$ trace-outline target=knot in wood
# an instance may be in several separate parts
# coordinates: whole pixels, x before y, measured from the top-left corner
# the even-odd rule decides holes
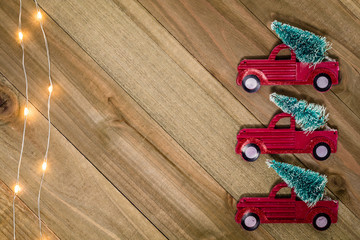
[[[0,121],[3,123],[9,122],[13,120],[16,116],[19,106],[18,99],[16,95],[9,87],[2,85],[0,85]]]
[[[341,175],[337,174],[332,174],[328,176],[328,182],[329,186],[333,191],[337,193],[341,193],[345,191],[346,189],[346,184],[345,180]]]

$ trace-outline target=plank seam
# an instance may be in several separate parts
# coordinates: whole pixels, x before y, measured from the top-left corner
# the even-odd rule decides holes
[[[45,12],[47,16],[51,18],[53,22],[67,34],[95,63],[121,88],[127,93],[127,94],[156,124],[169,136],[193,159],[196,164],[200,167],[208,174],[210,178],[214,180],[218,185],[220,187],[237,202],[238,200],[223,187],[200,163],[193,158],[189,152],[180,145],[178,141],[171,136],[163,127],[163,126],[156,121],[127,91],[121,86],[119,84],[86,50],[69,34],[66,30],[62,28],[56,20],[50,16],[48,12],[39,4],[40,8]],[[57,128],[52,124],[52,125],[68,141],[83,157],[89,161],[91,165],[95,167],[95,169],[99,171],[105,178],[107,180],[128,200],[148,221],[167,239],[169,239],[141,210],[123,193],[94,165],[67,137]],[[161,47],[159,47],[171,60],[175,64],[188,76],[193,79],[188,73],[181,68]],[[271,235],[263,226],[259,226],[271,236],[275,239],[273,235]],[[38,109],[33,105],[45,119],[46,119],[45,115]],[[147,141],[156,149],[159,153],[161,151],[153,145],[150,141]],[[131,17],[121,9],[120,9],[130,20]],[[221,82],[219,83],[228,91]],[[140,4],[147,12],[149,11]],[[140,135],[144,137],[145,136],[137,131]],[[199,85],[202,90],[203,88],[199,84],[194,82]],[[236,122],[234,118],[230,115],[232,119]],[[150,37],[149,38],[157,45]],[[205,90],[204,93],[208,94]],[[212,77],[213,75],[209,72]],[[209,95],[212,99],[214,98]],[[153,18],[157,21],[158,23],[157,19]],[[165,27],[163,28],[167,31]],[[177,43],[179,41],[176,39]],[[196,58],[194,59],[198,62]],[[233,94],[231,95],[235,98]],[[180,44],[182,47],[184,46]]]
[[[221,81],[220,81],[201,63],[195,57],[174,35],[151,13],[148,9],[137,0],[140,5],[162,26],[187,52],[212,76],[223,86],[226,91],[234,97],[263,127],[267,126],[264,124],[251,112],[249,110],[234,94],[225,87]],[[359,219],[360,219],[343,201],[341,201],[339,197],[332,190],[327,187],[326,188],[327,190],[339,199],[340,202],[355,216]],[[198,164],[222,187],[227,193],[228,191],[199,163]],[[298,162],[302,164],[302,166],[307,168],[309,167],[294,154],[292,154]],[[257,18],[256,19],[270,31],[266,26],[266,25],[261,22],[240,0],[241,4],[253,15]],[[346,107],[356,116],[359,118],[352,110],[351,108],[350,108],[332,91],[333,94],[343,102]],[[161,48],[163,52],[165,52],[172,60],[172,57],[167,54],[154,40],[153,42]],[[193,78],[184,70],[183,70],[187,76],[188,75],[192,80]],[[182,69],[174,60],[172,61]],[[203,89],[196,81],[193,82],[195,82]],[[174,140],[183,148],[175,139]],[[273,35],[277,36],[271,31]],[[213,99],[213,98],[210,94],[209,96]],[[236,121],[231,115],[232,119]],[[191,153],[189,153],[184,149],[189,155]],[[235,197],[233,196],[229,193],[233,198]],[[193,157],[192,158],[197,162]],[[127,16],[129,15],[125,13]],[[136,22],[134,23],[138,25]],[[167,132],[165,129],[163,130]],[[157,122],[156,120],[153,121]],[[159,126],[161,127],[160,123]]]
[[[81,152],[65,135],[52,123],[51,124],[52,128],[53,127],[67,140],[75,149],[77,151],[97,170],[119,193],[128,201],[129,201],[131,205],[135,207],[135,209],[139,211],[141,214],[143,216],[167,239],[170,239],[156,226],[155,226],[153,222],[149,220],[149,218],[143,214],[143,213],[139,208],[134,205],[132,201],[129,200],[127,196],[120,191],[107,177]],[[22,97],[24,97],[23,93],[10,81],[0,72],[0,75],[4,77],[19,93]],[[45,115],[29,100],[29,103],[46,119],[47,119]],[[41,221],[50,229],[43,220]],[[35,214],[30,208],[31,212]],[[53,234],[57,236],[55,233]],[[46,14],[50,17],[47,13]]]
[[[38,219],[38,218],[34,211],[23,201],[21,197],[17,197],[17,198],[26,208],[27,209],[31,212],[36,219]],[[41,220],[44,225],[57,239],[61,239],[46,223],[42,220]],[[8,188],[9,192],[13,192],[11,188],[4,182],[0,179],[1,182]],[[0,73],[0,75],[4,77],[2,73]]]
[[[262,25],[269,31],[277,38],[279,37],[270,29],[254,14],[242,1],[243,0],[239,0],[239,1],[243,6],[245,8],[256,18],[261,25]],[[356,117],[360,119],[360,116],[357,115],[342,99],[334,92],[332,88],[331,87],[330,92],[333,94],[351,111]],[[352,62],[348,62],[347,60],[343,60],[349,63],[353,68],[353,69],[359,73],[354,66]],[[333,51],[337,52],[336,50]]]
[[[105,72],[108,76],[112,79],[131,97],[139,106],[142,109],[148,114],[146,110],[140,105],[138,103],[125,89],[120,86],[108,72],[102,68],[100,64],[87,52],[84,49],[79,43],[50,16],[48,17],[51,17],[56,24],[75,42],[76,42],[79,47]],[[157,123],[163,130],[171,136],[158,122],[149,115],[151,119]],[[180,42],[179,44],[185,49],[189,52]],[[250,112],[255,118],[256,119],[263,125],[254,115]],[[228,91],[221,82],[219,83]],[[216,79],[212,73],[208,71],[212,76]],[[182,147],[175,139],[173,140],[178,143],[180,147]],[[295,156],[296,159],[298,159],[300,163],[304,164]],[[218,183],[216,179],[214,179],[211,174],[210,176]],[[162,51],[166,53],[162,48],[160,48]],[[177,65],[182,69],[176,62],[174,63]],[[245,106],[243,107],[248,111],[249,111]],[[203,65],[199,63],[202,67],[204,67]],[[229,93],[233,96],[234,96],[231,92]],[[179,42],[173,35],[172,36]],[[128,17],[129,17],[129,15],[125,13]],[[185,151],[189,154],[185,149],[183,150]],[[204,170],[209,174],[206,170],[205,168]],[[155,18],[158,23],[159,21]],[[189,54],[193,56],[190,52]],[[243,105],[240,101],[239,103]],[[188,75],[184,70],[183,71]],[[149,11],[146,9],[145,7],[146,11]],[[165,27],[166,31],[169,31],[166,29]],[[225,188],[224,190],[227,192]],[[163,25],[160,26],[164,27]],[[207,71],[206,67],[205,70]],[[192,79],[194,78],[189,77]],[[87,160],[91,163],[88,159]],[[195,161],[199,164],[196,160]],[[170,58],[173,60],[171,57]],[[198,61],[196,58],[195,59]],[[203,168],[201,165],[200,166]]]

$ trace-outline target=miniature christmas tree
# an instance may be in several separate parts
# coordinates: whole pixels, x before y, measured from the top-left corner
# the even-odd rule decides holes
[[[303,100],[298,101],[296,98],[280,95],[276,93],[272,93],[270,96],[270,101],[274,102],[283,112],[290,114],[294,117],[297,124],[307,133],[311,132],[321,127],[326,126],[326,122],[328,121],[328,114],[326,114],[326,108],[323,106],[311,103],[307,103],[307,101]]]
[[[314,206],[317,202],[323,198],[324,191],[327,181],[327,177],[316,172],[309,170],[304,169],[290,164],[277,162],[274,160],[267,160],[266,162],[268,166],[274,169],[277,173],[285,182],[290,188],[294,188],[294,190],[298,197],[306,203],[310,207]]]
[[[295,53],[299,61],[307,63],[316,64],[322,62],[326,55],[326,51],[331,48],[331,43],[327,42],[325,37],[318,36],[311,32],[307,31],[279,22],[275,20],[271,25],[271,29],[275,31],[282,41],[292,49]]]

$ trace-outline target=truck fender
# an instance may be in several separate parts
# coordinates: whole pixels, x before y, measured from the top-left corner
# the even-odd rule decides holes
[[[253,143],[259,146],[260,150],[262,154],[268,151],[264,143],[260,140],[256,138],[251,138],[247,139],[245,138],[241,138],[243,139],[238,139],[238,142],[236,146],[236,152],[237,154],[241,154],[241,150],[244,145],[251,143]]]
[[[333,71],[330,70],[326,68],[318,68],[311,72],[308,78],[308,82],[314,83],[313,82],[314,78],[319,74],[324,73],[330,76],[332,83],[333,84],[337,83],[338,82],[336,77]]]
[[[331,150],[331,152],[336,152],[336,146],[334,142],[330,139],[326,137],[313,137],[309,142],[306,148],[309,152],[313,152],[312,151],[316,144],[320,143],[318,142],[323,142],[328,144],[330,146]]]
[[[239,70],[236,82],[237,82],[237,85],[242,85],[242,80],[245,76],[250,75],[254,75],[258,77],[260,81],[261,85],[262,84],[265,82],[267,82],[267,79],[264,73],[261,71],[257,69],[255,69],[249,68],[251,69]]]
[[[237,223],[241,223],[241,220],[244,215],[250,212],[258,215],[260,219],[260,223],[263,223],[267,221],[267,219],[264,213],[258,208],[254,207],[251,207],[247,208],[242,208],[242,209],[237,211],[235,218],[235,219]]]
[[[337,221],[337,217],[335,217],[330,209],[322,207],[315,207],[310,210],[310,211],[306,216],[306,221],[308,222],[312,222],[314,217],[318,214],[320,213],[324,213],[328,215],[330,218],[332,223],[336,223]]]

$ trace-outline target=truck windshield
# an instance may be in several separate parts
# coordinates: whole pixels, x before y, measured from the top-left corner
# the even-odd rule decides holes
[[[276,129],[289,129],[290,127],[290,117],[286,117],[282,118],[276,123],[275,128]]]
[[[279,52],[276,56],[275,60],[291,60],[291,53],[290,49],[286,48],[288,49],[283,49],[279,51]]]
[[[276,193],[275,198],[291,198],[291,188],[287,187],[285,187],[281,189]]]

